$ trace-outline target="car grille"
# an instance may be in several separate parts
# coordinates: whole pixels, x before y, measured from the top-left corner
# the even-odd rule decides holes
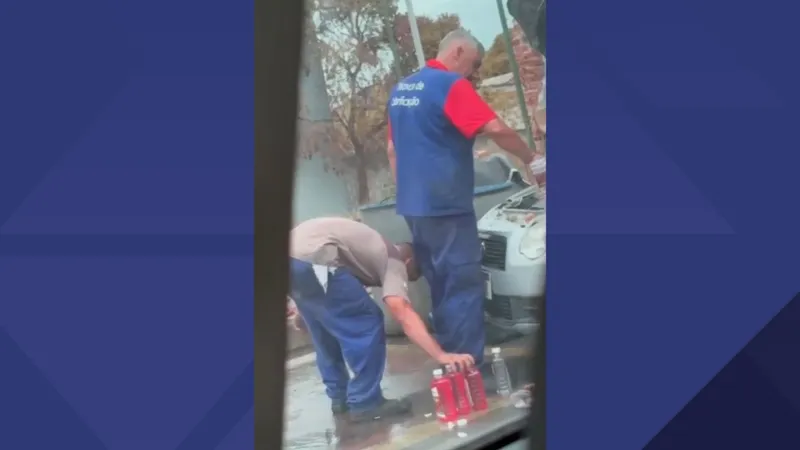
[[[505,270],[506,264],[506,256],[507,244],[505,236],[495,235],[485,235],[481,237],[482,255],[482,265],[485,267],[501,270]]]

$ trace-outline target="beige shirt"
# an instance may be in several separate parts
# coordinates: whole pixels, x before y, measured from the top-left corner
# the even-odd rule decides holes
[[[398,296],[408,300],[407,282],[408,277],[405,265],[396,247],[376,231],[364,224],[350,219],[334,217],[312,219],[301,223],[291,231],[290,255],[297,259],[318,265],[336,268],[346,268],[366,286],[382,287],[384,298],[388,296]]]

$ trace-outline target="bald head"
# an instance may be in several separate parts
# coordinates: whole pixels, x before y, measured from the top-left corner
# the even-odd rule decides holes
[[[484,48],[480,42],[470,33],[466,30],[462,28],[458,28],[448,33],[441,41],[439,47],[439,55],[443,55],[450,51],[455,46],[464,46],[469,47],[478,51],[480,57],[482,58],[484,54]]]
[[[479,68],[485,52],[483,45],[470,33],[463,28],[459,28],[448,33],[440,42],[438,54],[436,59],[451,71],[459,73],[466,78],[471,78]]]

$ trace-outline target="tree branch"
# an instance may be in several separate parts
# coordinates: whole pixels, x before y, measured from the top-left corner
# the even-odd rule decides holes
[[[388,117],[385,116],[377,123],[373,126],[371,131],[369,133],[369,138],[372,138],[383,130],[388,124]]]

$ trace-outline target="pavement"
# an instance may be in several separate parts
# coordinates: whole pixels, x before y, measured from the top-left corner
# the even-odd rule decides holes
[[[409,398],[413,406],[413,412],[406,417],[392,420],[383,419],[363,424],[354,424],[345,419],[334,418],[330,411],[330,404],[318,375],[313,353],[296,355],[287,362],[288,377],[285,419],[284,449],[296,450],[321,449],[358,450],[375,449],[398,449],[427,450],[448,449],[481,440],[499,428],[516,426],[525,419],[527,410],[515,408],[508,400],[488,391],[489,410],[471,414],[462,426],[449,429],[438,422],[433,414],[434,407],[429,388],[432,370],[438,365],[417,347],[402,339],[391,339],[388,348],[388,360],[383,382],[384,396],[391,398]],[[530,340],[519,339],[501,345],[515,388],[530,382]],[[490,386],[493,380],[485,380]]]

